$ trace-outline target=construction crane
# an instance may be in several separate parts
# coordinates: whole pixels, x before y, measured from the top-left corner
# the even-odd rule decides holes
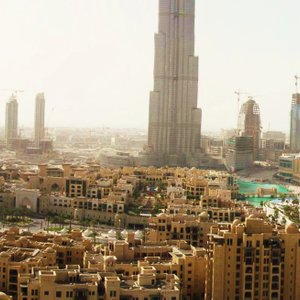
[[[237,95],[237,120],[240,120],[239,119],[240,105],[241,95],[244,94],[248,94],[243,92],[242,92],[239,90],[238,90],[233,93]],[[236,133],[238,134],[239,131],[238,126],[238,121],[237,121]]]
[[[239,107],[241,98],[241,95],[247,95],[249,94],[245,92],[241,92],[240,90],[238,90],[234,92],[237,96],[238,107],[238,111],[239,111]]]
[[[242,92],[239,90],[238,90],[233,93],[237,95],[237,116],[239,116],[240,108],[241,95],[248,95],[248,93],[244,92]]]

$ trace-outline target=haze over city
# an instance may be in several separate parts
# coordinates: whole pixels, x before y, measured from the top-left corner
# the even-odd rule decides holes
[[[110,126],[117,127],[147,127],[148,119],[149,93],[153,87],[154,34],[157,30],[157,1],[130,0],[72,1],[13,1],[0,1],[0,33],[1,39],[0,58],[0,109],[4,111],[4,107],[10,93],[1,89],[23,89],[24,93],[19,95],[20,115],[20,126],[32,126],[35,93],[45,91],[46,105],[46,126],[67,126],[90,127]],[[282,1],[278,0],[230,1],[215,0],[205,1],[196,0],[196,54],[199,58],[199,84],[198,105],[203,111],[203,131],[217,130],[236,126],[237,118],[237,98],[233,91],[239,89],[254,96],[261,108],[263,129],[288,131],[291,94],[295,91],[293,75],[300,73],[300,43],[294,31],[300,27],[299,11],[300,4],[297,0]],[[4,113],[0,119],[0,125],[4,126]],[[242,95],[242,102],[247,100],[247,95]]]
[[[0,130],[0,300],[240,300],[300,300],[300,83],[299,3],[295,1],[269,0],[238,1],[229,0],[0,0]]]

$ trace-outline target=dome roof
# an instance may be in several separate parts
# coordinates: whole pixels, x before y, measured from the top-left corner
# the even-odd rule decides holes
[[[252,214],[247,217],[250,219],[255,219],[256,217],[256,215],[254,214]]]
[[[106,262],[115,262],[116,261],[116,257],[112,256],[106,256],[104,260]]]
[[[9,257],[10,255],[6,252],[1,252],[0,255],[0,257]]]
[[[297,225],[294,223],[289,223],[291,224],[287,224],[285,228],[286,233],[290,234],[294,234],[299,233],[299,229]]]
[[[207,212],[202,212],[199,216],[200,218],[205,219],[209,219],[209,216]]]
[[[116,237],[116,231],[112,229],[108,231],[108,236],[111,237]]]
[[[83,232],[83,236],[86,237],[88,237],[94,233],[90,230],[88,229],[87,229]]]
[[[23,243],[27,243],[30,241],[28,239],[24,237],[20,237],[19,240],[19,241]]]
[[[54,253],[55,251],[53,248],[49,247],[45,249],[45,252],[50,253]]]
[[[123,237],[126,237],[128,233],[128,232],[125,228],[121,233],[122,238]]]
[[[12,299],[4,293],[2,292],[0,292],[0,300],[5,300]]]
[[[232,226],[236,226],[240,224],[241,222],[239,219],[235,219],[232,224]]]
[[[143,232],[139,230],[138,229],[135,233],[135,238],[140,239],[144,238],[143,237]]]

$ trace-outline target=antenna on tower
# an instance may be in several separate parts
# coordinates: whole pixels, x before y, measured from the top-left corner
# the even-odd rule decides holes
[[[295,83],[296,93],[298,93],[298,81],[300,78],[298,75],[295,75],[294,79],[295,77]]]

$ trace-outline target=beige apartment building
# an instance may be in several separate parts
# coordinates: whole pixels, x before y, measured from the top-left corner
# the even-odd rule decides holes
[[[207,213],[203,212],[198,217],[190,215],[170,215],[163,213],[149,219],[149,228],[147,233],[146,238],[149,242],[161,242],[175,240],[184,240],[189,244],[195,246],[202,247],[206,247],[207,241],[207,235],[210,231],[210,227],[215,224],[211,221],[210,221]]]
[[[299,255],[300,253],[300,235],[298,227],[294,224],[287,225],[285,230],[275,230],[271,224],[265,223],[263,219],[259,219],[253,215],[246,219],[245,225],[238,220],[233,222],[230,230],[221,230],[213,227],[210,235],[206,278],[206,300],[226,300],[237,299],[257,300],[282,299],[287,300],[300,299],[299,273],[300,263]]]
[[[67,265],[65,269],[49,268],[35,268],[31,274],[20,276],[20,285],[18,291],[18,300],[32,300],[41,299],[56,300],[61,299],[66,300],[70,299],[87,300],[108,300],[131,299],[143,300],[148,299],[158,299],[175,300],[179,300],[179,283],[176,275],[168,274],[157,275],[155,268],[148,266],[142,266],[138,275],[129,277],[119,276],[113,272],[98,272],[94,270],[87,270],[75,265]]]

